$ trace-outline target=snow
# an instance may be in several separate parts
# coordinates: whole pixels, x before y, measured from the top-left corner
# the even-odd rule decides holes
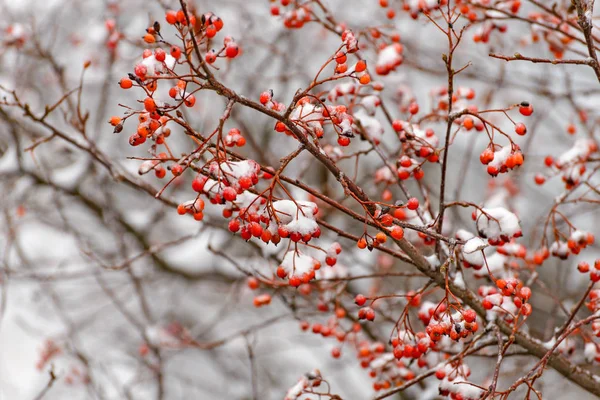
[[[478,277],[482,277],[489,276],[488,270],[489,268],[489,272],[495,276],[500,276],[503,271],[505,266],[508,261],[507,257],[498,252],[492,252],[489,256],[487,253],[483,264],[488,268],[483,268],[479,270],[474,271],[474,276]]]
[[[519,220],[515,214],[502,207],[495,208],[483,208],[483,213],[481,209],[477,211],[477,218],[476,222],[478,231],[481,235],[489,239],[495,239],[504,236],[508,238],[521,235],[521,229]]]
[[[303,377],[296,383],[296,384],[289,389],[285,396],[284,400],[293,400],[297,399],[297,397],[301,395],[308,382],[307,378]]]
[[[364,130],[367,136],[377,144],[381,141],[384,131],[384,129],[379,119],[370,116],[364,109],[360,109],[353,115],[360,124]]]
[[[143,175],[147,173],[153,169],[159,162],[160,161],[154,160],[146,160],[148,161],[144,161],[140,166],[138,172],[139,175]]]
[[[147,68],[147,77],[157,76],[167,72],[167,69],[172,70],[175,66],[176,61],[174,57],[167,53],[164,62],[159,61],[152,55],[143,59],[141,63],[143,65]]]
[[[581,138],[577,139],[573,146],[567,151],[560,156],[555,162],[555,163],[559,168],[567,164],[568,164],[587,159],[591,153],[591,149],[595,146],[594,142],[590,139]]]
[[[329,92],[328,96],[328,100],[334,102],[340,97],[350,94],[354,94],[356,92],[358,85],[352,81],[346,82],[338,84]]]
[[[401,64],[403,59],[401,54],[402,52],[402,45],[395,43],[389,45],[385,47],[379,51],[376,63],[376,71],[384,75],[395,69],[395,67]]]
[[[453,282],[455,286],[462,290],[465,290],[466,288],[464,278],[462,272],[457,272],[455,275]]]
[[[584,356],[587,362],[591,362],[595,360],[598,355],[598,353],[597,344],[593,342],[589,342],[585,344],[584,351]]]
[[[466,242],[463,246],[463,258],[469,263],[475,265],[484,265],[484,259],[482,250],[489,246],[484,240],[478,237],[473,237]]]
[[[288,276],[289,277],[295,276],[300,277],[313,271],[316,263],[319,262],[309,255],[293,250],[289,250],[285,255],[281,264]]]
[[[379,97],[374,95],[368,95],[363,98],[360,103],[365,109],[368,114],[370,115],[374,115],[376,111],[376,109],[381,103],[381,101]]]
[[[221,171],[226,174],[231,183],[243,177],[249,177],[256,176],[260,170],[259,164],[252,160],[244,160],[240,161],[233,161],[223,162],[219,164],[212,162],[209,168],[209,172],[217,176],[221,175]]]
[[[549,249],[550,253],[554,256],[563,259],[567,258],[569,254],[569,249],[567,243],[568,242],[560,241],[557,241],[553,242]]]
[[[370,368],[374,369],[378,369],[383,367],[387,364],[391,362],[395,359],[393,353],[384,353],[378,357],[373,360],[370,364]]]
[[[436,270],[441,265],[439,260],[437,256],[434,253],[433,255],[427,256],[425,258],[428,262],[432,270]]]
[[[507,145],[503,147],[500,150],[494,151],[494,157],[492,161],[487,165],[491,166],[496,167],[499,171],[501,168],[506,162],[509,157],[512,153],[512,149],[510,145]]]

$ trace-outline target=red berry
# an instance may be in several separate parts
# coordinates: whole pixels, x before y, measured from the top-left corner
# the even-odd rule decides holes
[[[366,70],[366,62],[363,60],[359,60],[361,61],[358,61],[355,67],[355,72],[362,72]]]
[[[339,358],[341,355],[341,351],[338,347],[334,347],[331,352],[333,358]]]
[[[545,176],[544,176],[540,174],[536,174],[534,177],[534,180],[537,185],[541,185],[545,183],[546,179]]]
[[[178,164],[174,164],[171,168],[171,171],[174,176],[178,176],[182,174],[183,170],[183,168],[182,166]]]
[[[487,310],[491,310],[493,308],[493,304],[487,299],[484,299],[482,302],[482,306]]]
[[[239,47],[235,43],[231,42],[227,45],[225,53],[228,58],[234,58],[238,55],[239,51]]]
[[[234,220],[230,220],[228,226],[229,230],[234,233],[239,231],[240,227],[240,223],[238,219],[232,219]]]
[[[521,314],[525,316],[529,316],[530,315],[532,311],[532,307],[531,304],[527,303],[525,303],[521,308]]]
[[[249,277],[247,281],[248,287],[252,290],[256,290],[259,286],[259,280],[254,277]]]
[[[403,130],[403,125],[402,121],[398,120],[394,120],[392,124],[393,129],[397,132],[399,132]]]
[[[402,240],[404,236],[404,231],[402,227],[398,226],[394,226],[391,231],[390,234],[395,240]]]
[[[338,139],[338,143],[339,145],[344,147],[349,145],[350,143],[350,138],[343,136],[339,136]]]
[[[418,209],[419,205],[419,200],[413,197],[414,198],[410,198],[407,203],[407,208],[410,210],[414,210]]]
[[[196,101],[195,96],[190,94],[184,100],[184,104],[188,107],[190,108],[193,107]]]
[[[176,59],[177,60],[180,58],[182,53],[180,48],[177,46],[173,45],[170,52],[172,57]]]
[[[533,107],[527,102],[522,102],[520,105],[519,110],[522,115],[526,116],[530,116],[533,112]]]
[[[463,317],[465,321],[470,323],[475,321],[476,319],[476,313],[474,310],[470,309],[468,310],[467,310],[463,313]]]
[[[586,273],[590,271],[590,266],[587,262],[583,261],[579,263],[577,267],[580,273]]]
[[[262,235],[263,229],[261,225],[255,222],[252,222],[250,226],[250,230],[251,234],[255,237],[259,237]]]
[[[358,294],[355,298],[355,304],[359,306],[363,306],[366,302],[366,299],[364,295]]]
[[[271,99],[271,93],[267,91],[264,92],[260,94],[260,103],[264,105],[266,105]]]
[[[166,56],[166,54],[164,50],[159,48],[155,50],[155,56],[156,60],[162,62],[165,60]]]
[[[236,200],[237,196],[237,191],[232,187],[228,187],[223,190],[223,197],[226,201],[230,201],[231,202]]]
[[[195,178],[192,182],[192,189],[197,192],[202,192],[207,179],[203,176]]]
[[[217,56],[215,52],[211,50],[212,51],[207,52],[205,56],[205,61],[209,64],[215,63]]]
[[[170,10],[166,12],[165,18],[167,22],[168,23],[172,25],[176,23],[177,21],[177,14],[175,11],[171,10]]]
[[[300,286],[301,282],[300,278],[296,277],[297,276],[292,276],[289,280],[289,284],[294,287],[296,287]],[[315,329],[313,325],[313,333]],[[317,325],[316,323],[315,326]],[[320,329],[319,330],[320,332]]]
[[[525,124],[521,123],[517,123],[515,126],[515,131],[517,134],[522,136],[526,134],[527,130]]]
[[[409,110],[410,114],[417,114],[419,110],[419,107],[417,103],[416,102],[412,102],[409,106]]]

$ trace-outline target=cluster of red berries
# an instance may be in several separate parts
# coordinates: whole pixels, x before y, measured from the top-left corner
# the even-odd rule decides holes
[[[501,33],[505,33],[507,30],[507,25],[498,23],[498,20],[489,20],[484,22],[484,23],[480,25],[480,29],[473,35],[473,42],[476,43],[484,43],[484,44],[488,43],[492,32],[496,30]]]
[[[524,157],[518,145],[512,143],[512,144],[502,147],[498,150],[494,152],[493,147],[488,147],[480,154],[480,160],[483,165],[487,165],[487,171],[490,176],[495,177],[499,174],[506,173],[510,170],[522,165],[524,161]]]
[[[360,324],[356,323],[349,329],[343,328],[340,323],[342,319],[344,319],[346,315],[346,311],[342,308],[337,307],[334,314],[325,324],[317,322],[311,325],[308,321],[301,321],[300,326],[301,330],[306,332],[310,330],[314,334],[319,335],[324,338],[333,338],[342,343],[353,340],[361,330]],[[338,347],[333,347],[331,354],[333,358],[339,358],[341,355],[341,349]]]
[[[266,243],[272,243],[276,245],[281,241],[281,237],[277,232],[272,233],[270,229],[262,227],[261,222],[268,225],[268,217],[260,216],[256,213],[249,212],[243,208],[239,210],[239,217],[230,220],[228,226],[229,230],[233,233],[237,233],[239,231],[241,237],[245,240],[249,240],[253,237],[259,238]]]
[[[270,304],[272,299],[271,295],[267,293],[263,293],[255,296],[253,300],[253,303],[256,308],[259,308]],[[257,290],[260,286],[260,282],[255,276],[250,276],[247,280],[247,285],[250,290]]]
[[[402,2],[402,10],[409,13],[412,18],[417,19],[421,13],[424,14],[429,14],[433,11],[438,9],[443,6],[447,4],[448,0],[438,0],[434,1],[418,1]],[[392,19],[396,16],[394,8],[389,7],[390,0],[379,0],[379,5],[383,8],[387,8],[386,15],[388,19]]]
[[[397,162],[397,173],[398,179],[403,180],[409,179],[411,175],[417,180],[421,180],[424,176],[424,172],[420,165],[423,165],[416,160],[411,158],[404,154]],[[428,149],[425,147],[421,147],[421,149]]]
[[[205,61],[209,64],[213,64],[219,57],[225,57],[229,59],[232,59],[236,57],[240,54],[240,48],[238,44],[234,40],[231,36],[227,36],[224,38],[223,47],[218,51],[212,49],[207,52],[204,57]]]
[[[239,129],[235,128],[233,128],[229,130],[224,139],[226,146],[230,147],[239,146],[237,147],[242,147],[246,144],[246,140],[242,135]]]
[[[582,261],[578,263],[577,268],[579,272],[585,274],[589,273],[589,277],[592,282],[596,282],[600,281],[600,259],[599,259],[594,262],[593,269],[590,266],[588,262]]]
[[[470,368],[465,364],[463,360],[458,360],[456,361],[445,365],[436,371],[435,376],[441,381],[438,389],[440,396],[447,396],[452,400],[478,400],[485,394],[484,390],[474,385],[471,385],[467,380],[471,373]]]
[[[408,368],[414,365],[410,361],[406,362],[402,360],[394,360],[392,353],[377,353],[379,344],[377,343],[369,347],[365,344],[359,348],[359,353],[363,352],[361,363],[373,357],[369,364],[370,369],[369,374],[374,380],[373,387],[374,391],[386,390],[394,386],[400,386],[405,382],[414,379],[416,374]],[[422,367],[427,364],[423,364],[424,358],[417,359],[417,366]],[[363,355],[368,353],[362,349],[369,350],[368,356]]]
[[[547,43],[549,52],[552,52],[556,59],[562,59],[565,51],[573,40],[572,29],[565,21],[551,13],[532,12],[527,16],[533,23],[535,27],[532,27],[531,38],[532,42],[537,43],[542,39]],[[556,30],[554,29],[543,28],[544,24],[546,26],[557,26]]]
[[[577,230],[572,232],[567,241],[559,240],[554,241],[549,250],[552,256],[565,260],[572,254],[579,254],[581,250],[594,243],[595,239],[593,234]]]
[[[281,264],[277,269],[276,273],[278,277],[282,279],[289,278],[289,282],[290,286],[298,288],[302,283],[306,284],[315,278],[315,272],[321,268],[321,263],[312,257],[294,250],[290,250],[285,256]]]
[[[487,310],[492,310],[506,313],[505,318],[508,322],[512,322],[518,314],[525,316],[529,316],[532,311],[532,306],[528,302],[532,293],[530,288],[526,286],[518,279],[513,278],[509,279],[496,279],[496,288],[484,286],[480,287],[479,292],[484,298],[482,302],[483,307]],[[513,305],[507,306],[509,301]]]
[[[595,289],[590,292],[588,296],[589,300],[586,305],[590,312],[594,313],[598,313],[600,310],[600,289]],[[596,320],[592,322],[592,330],[594,334],[598,337],[600,337],[600,320]],[[597,357],[600,357],[600,352],[597,352]],[[596,360],[600,362],[599,358]]]
[[[274,94],[272,90],[268,90],[261,93],[259,100],[262,105],[275,111],[282,111],[285,109],[285,105],[283,103],[279,103],[273,99]]]
[[[476,93],[474,89],[467,87],[459,87],[453,92],[451,100],[454,109],[467,108],[472,113],[477,113],[478,111],[477,106],[468,103],[468,101],[472,100],[476,97]],[[446,111],[449,109],[448,94],[448,87],[442,86],[432,92],[434,104],[437,104],[437,108],[442,111]],[[459,119],[455,121],[458,123]]]
[[[184,104],[188,107],[194,107],[196,100],[194,95],[186,92],[187,83],[183,80],[179,80],[176,85],[170,88],[169,92],[169,96],[174,99],[179,101],[183,101]]]
[[[109,34],[106,40],[106,47],[111,53],[115,52],[120,41],[124,37],[123,33],[119,32],[116,25],[116,21],[113,19],[109,19],[105,21],[105,26]]]
[[[133,146],[142,145],[149,136],[158,144],[162,144],[171,131],[163,127],[169,119],[165,114],[169,111],[176,108],[167,104],[162,104],[153,98],[153,94],[158,88],[158,76],[171,74],[182,54],[182,49],[173,44],[168,53],[160,47],[153,50],[145,49],[142,54],[142,61],[135,66],[134,73],[119,81],[120,88],[129,89],[133,87],[134,83],[145,88],[149,95],[143,101],[145,112],[140,113],[140,119],[137,131],[129,139],[129,143]],[[223,26],[223,21],[212,13],[203,14],[201,31],[204,35],[199,41],[213,37]],[[165,18],[168,23],[180,29],[189,24],[195,26],[197,21],[195,15],[186,13],[182,10],[175,11],[171,10],[166,12]],[[188,107],[194,107],[196,100],[193,94],[186,92],[187,81],[179,80],[176,85],[170,88],[169,93],[170,97],[180,101]],[[157,43],[159,37],[164,44],[160,30],[160,23],[155,22],[152,26],[146,29],[145,42],[151,44]],[[238,55],[239,49],[236,43],[229,37],[225,37],[223,49],[215,56],[220,56],[222,51],[226,57],[232,58]],[[112,117],[110,123],[115,127],[115,132],[120,132],[123,128],[121,120],[117,117]],[[111,31],[115,29],[114,21],[107,21],[107,28]],[[174,172],[175,174],[179,168],[174,168]]]
[[[416,163],[411,160],[404,157],[418,157],[423,158],[430,162],[435,163],[439,161],[439,152],[436,148],[439,144],[439,139],[432,128],[422,129],[417,125],[413,125],[405,121],[394,120],[392,126],[399,138],[402,144],[402,149],[404,156],[399,160],[399,166],[398,175],[400,179],[407,178],[406,173],[400,171],[412,172],[416,179],[420,179],[424,176],[421,170],[422,163]],[[409,112],[417,114],[418,110],[418,105],[414,101],[409,108]]]
[[[403,46],[399,43],[393,43],[389,45],[384,45],[379,49],[377,63],[376,61],[375,72],[379,75],[387,75],[391,72],[395,71],[397,67],[401,65],[403,61],[402,52],[403,54]]]
[[[585,173],[587,169],[585,164],[591,155],[597,151],[597,145],[594,140],[582,138],[576,141],[572,147],[555,160],[552,156],[546,156],[544,160],[544,165],[556,173],[560,173],[563,181],[567,190],[570,190],[580,183],[581,178]],[[541,185],[546,181],[547,177],[539,173],[534,176],[534,180],[536,184]]]
[[[204,218],[203,212],[205,205],[204,201],[198,196],[196,199],[188,201],[178,205],[177,210],[178,214],[181,215],[189,214],[193,215],[194,219],[200,221]]]
[[[312,21],[312,8],[310,3],[299,4],[290,0],[280,0],[281,6],[286,7],[292,3],[296,8],[289,10],[282,14],[284,26],[289,29],[300,29],[308,22]],[[271,14],[274,16],[280,16],[282,12],[278,5],[275,4],[271,6]]]
[[[450,315],[449,311],[445,302],[437,304],[427,301],[419,308],[418,317],[426,327],[425,332],[432,342],[431,347],[445,336],[449,337],[452,340],[457,341],[462,338],[466,338],[471,334],[477,331],[479,327],[476,321],[476,315],[473,310],[467,309],[455,313]]]

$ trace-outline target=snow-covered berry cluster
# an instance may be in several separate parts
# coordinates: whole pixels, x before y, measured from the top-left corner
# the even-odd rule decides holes
[[[488,239],[488,243],[494,246],[504,244],[508,242],[513,238],[521,237],[522,233],[518,217],[513,213],[502,207],[495,207],[493,208],[482,208],[477,210],[474,214],[474,218],[479,236]]]
[[[487,165],[487,171],[490,176],[495,177],[502,173],[506,173],[510,170],[522,165],[524,161],[524,157],[518,145],[511,143],[511,144],[501,147],[497,151],[492,147],[487,147],[480,155],[480,160],[482,164]]]

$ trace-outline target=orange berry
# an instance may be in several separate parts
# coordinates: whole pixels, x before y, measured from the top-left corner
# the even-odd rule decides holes
[[[361,249],[363,249],[367,247],[367,243],[365,239],[363,238],[361,238],[357,243],[357,247]]]
[[[390,233],[393,239],[394,238],[396,240],[402,240],[404,236],[404,231],[402,227],[398,226],[394,226],[391,231]]]
[[[375,237],[376,241],[380,243],[385,243],[387,240],[387,236],[382,232],[378,232]]]
[[[153,99],[149,97],[147,97],[144,101],[144,105],[145,109],[149,112],[154,112],[156,109],[156,105]]]
[[[112,126],[116,126],[117,125],[121,122],[121,118],[117,116],[114,116],[110,118],[109,122]]]
[[[359,73],[365,71],[366,69],[366,62],[363,60],[359,60],[355,67],[355,72]]]
[[[166,12],[165,18],[167,22],[168,23],[172,25],[176,23],[177,21],[177,14],[175,11],[171,10],[170,10]]]
[[[359,78],[359,82],[364,85],[370,83],[371,79],[369,74],[365,74]]]
[[[470,117],[466,117],[463,122],[463,127],[464,125],[465,129],[470,130],[474,127],[474,122],[472,118]]]
[[[130,79],[126,78],[122,78],[119,82],[120,87],[123,89],[128,89],[132,87],[133,86],[133,82]]]

